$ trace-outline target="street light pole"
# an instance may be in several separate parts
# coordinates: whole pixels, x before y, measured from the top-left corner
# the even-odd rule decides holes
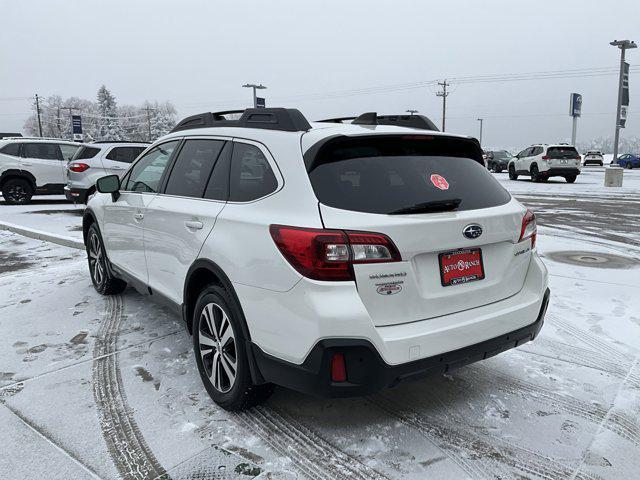
[[[267,87],[261,84],[244,84],[246,85],[242,85],[242,87],[247,88],[252,88],[253,92],[253,107],[257,109],[257,95],[256,90],[266,89]]]
[[[482,145],[483,127],[483,118],[477,118],[477,119],[480,123],[480,128],[479,141],[480,145]]]
[[[623,82],[625,58],[625,53],[626,49],[638,48],[635,42],[628,40],[616,41],[610,42],[610,45],[618,47],[621,51],[619,80],[616,118],[614,141],[614,147],[612,164],[617,163],[618,148],[620,127],[620,119],[622,106],[623,88]]]

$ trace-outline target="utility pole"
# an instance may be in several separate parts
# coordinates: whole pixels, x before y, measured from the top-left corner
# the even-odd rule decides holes
[[[437,96],[442,97],[443,101],[442,124],[442,129],[443,133],[445,130],[446,108],[446,98],[450,92],[447,92],[447,86],[451,86],[450,85],[445,79],[443,82],[438,82],[438,86],[442,86],[443,90],[439,92],[435,92]]]
[[[257,109],[257,95],[256,90],[266,89],[267,87],[261,84],[245,84],[241,86],[244,88],[252,88],[253,90],[253,107]]]
[[[156,111],[148,106],[145,109],[147,116],[148,136],[148,141],[150,142],[152,141],[151,136],[152,138],[151,126],[151,122],[150,111]]]
[[[38,94],[35,94],[35,99],[37,114],[38,123],[39,135],[41,137],[43,136],[42,132],[42,128],[41,115],[39,103],[39,98]]]
[[[418,110],[410,109],[406,110],[407,113],[410,113],[411,116],[415,115],[414,114],[419,112]]]
[[[479,141],[480,145],[482,145],[483,127],[483,118],[477,118],[477,119],[480,123],[480,128]]]
[[[618,47],[621,51],[619,80],[616,119],[614,141],[613,164],[617,163],[619,137],[619,133],[621,126],[621,115],[623,95],[623,83],[625,60],[625,53],[626,49],[638,48],[634,41],[626,40],[619,41],[615,40],[609,44]]]

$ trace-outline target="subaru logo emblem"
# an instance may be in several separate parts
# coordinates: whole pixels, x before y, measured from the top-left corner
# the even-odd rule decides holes
[[[481,226],[477,224],[472,224],[465,227],[462,232],[465,237],[469,239],[475,239],[482,235],[483,230]]]

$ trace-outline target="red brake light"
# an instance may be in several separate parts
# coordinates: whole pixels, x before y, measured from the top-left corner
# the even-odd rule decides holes
[[[346,382],[347,380],[345,359],[344,354],[340,353],[334,353],[331,360],[331,378],[332,382]]]
[[[528,238],[531,238],[531,250],[535,247],[537,235],[537,226],[535,214],[531,210],[527,210],[522,220],[520,237],[518,242],[521,242]]]
[[[550,158],[549,156],[545,155],[540,158],[543,160],[549,160]]]
[[[581,160],[582,157],[579,155],[574,159],[579,160]]]
[[[69,170],[78,173],[83,172],[89,168],[91,167],[85,163],[75,162],[69,164],[68,167]]]
[[[389,237],[380,233],[353,232],[337,230],[304,228],[276,225],[270,225],[270,231],[271,235],[279,250],[287,260],[300,274],[311,279],[327,281],[345,281],[354,280],[352,264],[390,262],[401,261],[400,253]]]

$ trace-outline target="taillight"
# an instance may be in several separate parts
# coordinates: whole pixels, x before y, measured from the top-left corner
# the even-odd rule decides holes
[[[535,248],[537,233],[537,227],[535,214],[531,210],[527,210],[523,218],[521,228],[521,232],[519,242],[521,242],[531,237],[531,249]]]
[[[550,160],[550,157],[546,155],[545,155],[541,157],[541,159],[546,161]]]
[[[86,163],[74,162],[75,163],[70,163],[67,168],[71,171],[76,172],[78,173],[83,172],[89,168],[91,167]]]
[[[304,228],[278,225],[270,225],[270,231],[271,235],[278,248],[286,259],[300,274],[311,279],[329,281],[345,281],[354,280],[353,264],[392,262],[401,261],[400,253],[389,237],[385,235],[377,233],[344,231],[338,230]]]
[[[581,156],[579,155],[576,157],[574,158],[577,160],[581,160]]]

